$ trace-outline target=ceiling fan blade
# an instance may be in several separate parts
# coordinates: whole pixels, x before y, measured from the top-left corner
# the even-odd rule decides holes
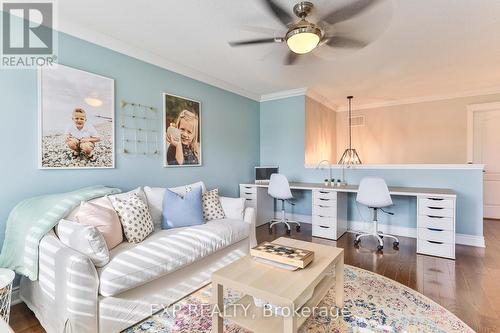
[[[348,4],[338,9],[334,10],[322,18],[319,22],[326,22],[329,24],[335,24],[340,22],[345,21],[356,16],[360,14],[367,9],[375,4],[381,0],[358,0]]]
[[[278,42],[282,42],[282,39],[280,38],[261,38],[259,39],[245,40],[239,41],[235,41],[229,42],[229,45],[233,47],[238,46],[252,45],[256,44],[273,43]]]
[[[361,48],[365,47],[368,43],[358,40],[350,38],[337,36],[333,36],[331,37],[327,37],[327,39],[326,44],[331,47],[350,48]]]
[[[299,57],[299,55],[291,51],[287,54],[287,55],[284,62],[285,65],[291,65],[295,64]]]
[[[294,21],[293,17],[284,9],[273,1],[274,0],[263,0],[263,1],[274,16],[280,20],[284,25],[288,27],[288,25]]]

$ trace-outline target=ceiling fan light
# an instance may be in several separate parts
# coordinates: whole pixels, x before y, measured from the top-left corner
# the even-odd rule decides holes
[[[306,23],[306,26],[298,27],[289,31],[286,36],[286,41],[289,48],[292,52],[299,54],[303,54],[308,53],[315,49],[319,43],[321,38],[321,30],[314,26],[310,25],[310,23]]]

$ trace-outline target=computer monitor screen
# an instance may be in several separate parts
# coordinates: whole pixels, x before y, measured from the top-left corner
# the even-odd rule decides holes
[[[278,167],[255,167],[255,182],[258,183],[264,183],[269,182],[269,180],[272,174],[280,172]]]

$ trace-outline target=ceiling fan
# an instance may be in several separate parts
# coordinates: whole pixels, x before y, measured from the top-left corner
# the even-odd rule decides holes
[[[299,2],[293,7],[293,11],[299,20],[295,19],[284,9],[272,0],[262,0],[270,11],[288,29],[284,37],[264,38],[229,42],[229,45],[233,47],[269,43],[281,43],[286,42],[290,51],[285,61],[285,65],[290,65],[296,62],[299,55],[308,53],[320,46],[325,45],[330,47],[349,48],[361,48],[367,45],[367,42],[359,40],[342,35],[330,34],[330,32],[336,30],[332,27],[339,23],[350,19],[360,14],[370,7],[375,4],[379,0],[363,0],[351,1],[346,5],[340,8],[334,10],[324,16],[316,23],[311,22],[306,19],[314,7],[313,3],[306,1]]]

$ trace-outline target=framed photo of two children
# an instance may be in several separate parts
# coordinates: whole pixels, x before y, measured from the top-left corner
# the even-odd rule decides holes
[[[40,68],[38,72],[39,106],[39,168],[44,169],[79,168],[114,168],[115,161],[114,140],[114,80],[95,74],[58,64],[56,68]]]
[[[164,154],[163,159],[165,167],[198,166],[202,166],[201,141],[201,102],[183,97],[164,93],[163,98],[164,111],[163,114],[163,130]]]

